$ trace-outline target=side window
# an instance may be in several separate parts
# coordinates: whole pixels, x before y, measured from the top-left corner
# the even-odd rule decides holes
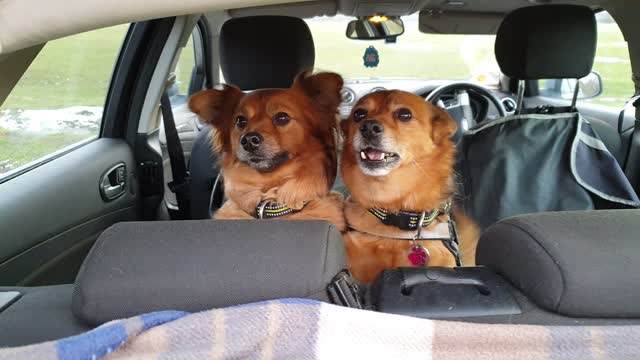
[[[52,41],[45,45],[0,107],[0,178],[8,172],[66,148],[98,136],[100,129],[104,104],[116,59],[129,25],[120,25],[79,34]]]
[[[620,29],[608,12],[602,11],[596,14],[597,24],[597,45],[592,74],[580,80],[579,102],[586,102],[619,108],[633,95],[634,89],[632,81],[632,72],[629,52],[627,44]],[[540,95],[545,96],[570,100],[574,93],[575,79],[547,79],[539,81]]]
[[[169,94],[172,105],[174,109],[180,105],[186,103],[190,95],[202,89],[204,85],[206,71],[204,57],[204,43],[198,27],[196,25],[188,41],[178,54],[174,69],[170,77],[173,83],[169,90]]]
[[[193,72],[196,71],[195,55],[195,51],[193,37],[195,36],[191,35],[186,45],[182,49],[177,61],[175,72],[175,83],[176,85],[175,90],[177,95],[188,97],[191,84],[192,76]]]

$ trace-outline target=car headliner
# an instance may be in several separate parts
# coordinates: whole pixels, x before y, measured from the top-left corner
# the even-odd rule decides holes
[[[38,45],[54,39],[99,28],[126,23],[164,17],[227,10],[227,16],[241,16],[261,14],[288,14],[301,17],[342,14],[353,16],[364,16],[376,12],[392,15],[405,15],[427,9],[442,11],[442,16],[462,11],[468,14],[504,14],[516,8],[541,3],[566,3],[587,5],[595,9],[605,8],[615,18],[628,41],[633,70],[636,78],[636,88],[640,88],[640,23],[637,18],[640,13],[640,2],[624,0],[477,0],[452,1],[418,0],[409,1],[395,0],[376,2],[369,0],[338,0],[294,1],[284,2],[276,0],[150,0],[83,0],[61,1],[39,0],[0,0],[0,59],[6,54]]]

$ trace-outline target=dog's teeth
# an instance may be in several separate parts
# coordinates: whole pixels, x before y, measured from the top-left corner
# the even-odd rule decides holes
[[[366,160],[367,158],[365,151],[361,151],[360,154],[361,159]]]

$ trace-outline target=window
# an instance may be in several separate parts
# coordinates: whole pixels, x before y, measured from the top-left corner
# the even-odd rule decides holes
[[[28,68],[0,108],[0,179],[3,174],[58,151],[88,139],[94,138],[99,134],[104,104],[115,62],[128,27],[126,24],[75,35],[52,41],[46,44]]]
[[[193,40],[193,36],[191,36],[185,46],[182,50],[177,63],[175,72],[177,89],[180,95],[188,96],[191,83],[192,74],[196,67],[195,58],[195,50]]]
[[[315,66],[321,70],[338,72],[347,79],[362,78],[406,78],[451,80],[455,79],[475,81],[487,85],[498,85],[500,72],[494,53],[495,35],[473,35],[429,34],[420,32],[418,24],[418,14],[408,16],[402,17],[405,27],[404,35],[398,36],[395,43],[387,43],[383,40],[374,40],[368,41],[348,39],[345,35],[346,26],[353,18],[344,16],[318,17],[306,20],[313,35],[315,46]],[[379,55],[379,64],[374,67],[366,67],[363,63],[363,56],[370,46],[374,47]]]
[[[632,72],[629,53],[627,44],[620,29],[611,16],[603,10],[596,15],[597,23],[597,45],[593,68],[594,74],[580,80],[581,88],[579,95],[580,102],[586,102],[621,108],[633,94]],[[540,94],[544,96],[566,99],[571,99],[573,94],[575,80],[564,80],[548,79],[539,81]],[[599,76],[601,82],[597,81]]]
[[[204,57],[205,52],[203,38],[200,32],[199,26],[196,26],[184,47],[181,48],[176,60],[175,66],[170,76],[173,82],[169,90],[169,94],[172,105],[174,109],[186,103],[190,95],[195,92],[200,90],[204,87],[206,68]]]

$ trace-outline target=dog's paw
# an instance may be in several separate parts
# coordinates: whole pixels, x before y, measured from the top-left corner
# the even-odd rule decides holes
[[[270,200],[277,199],[278,195],[278,187],[275,187],[268,190],[262,194],[262,200]]]
[[[305,200],[297,198],[295,192],[279,191],[277,193],[276,200],[278,204],[285,205],[290,208],[297,210],[299,210],[303,208],[305,204]]]

